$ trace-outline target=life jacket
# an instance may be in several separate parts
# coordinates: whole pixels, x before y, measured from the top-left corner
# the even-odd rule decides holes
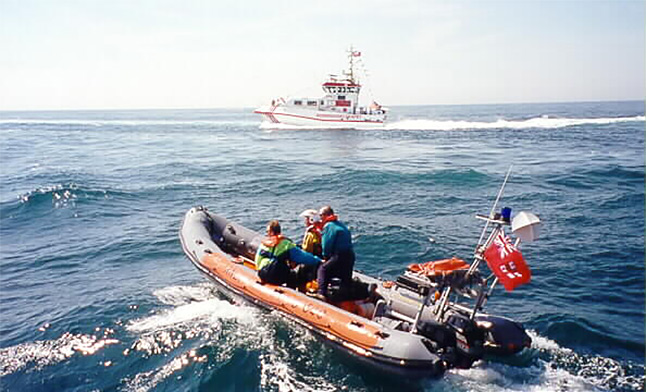
[[[276,236],[269,236],[262,241],[258,249],[255,259],[256,268],[259,270],[277,260],[280,262],[286,262],[289,254],[289,250],[295,247],[294,243],[281,235]]]
[[[304,235],[302,245],[302,249],[317,256],[321,256],[322,252],[321,231],[317,225],[311,225],[305,229],[307,230]]]
[[[322,223],[324,227],[328,222],[334,221],[336,221],[338,220],[338,216],[335,214],[333,214],[322,218]]]

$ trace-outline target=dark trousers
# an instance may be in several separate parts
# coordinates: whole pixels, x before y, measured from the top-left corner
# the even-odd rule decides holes
[[[318,292],[323,295],[327,294],[328,284],[332,278],[340,278],[342,287],[349,287],[352,281],[352,276],[355,259],[355,255],[353,251],[348,251],[335,254],[326,262],[319,266],[317,274]]]
[[[287,283],[290,279],[290,269],[288,265],[283,261],[275,260],[270,264],[264,267],[258,271],[258,275],[263,283],[268,283],[278,285],[282,285],[283,283]]]
[[[307,283],[313,280],[317,279],[317,265],[299,265],[293,270],[294,276],[294,282],[296,287],[300,287],[304,288]]]

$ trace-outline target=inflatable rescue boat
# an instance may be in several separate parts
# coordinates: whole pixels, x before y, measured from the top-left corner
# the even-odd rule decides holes
[[[485,314],[481,310],[499,281],[508,291],[530,280],[531,274],[517,248],[521,238],[528,242],[537,237],[540,222],[535,215],[521,211],[511,222],[509,209],[503,209],[501,213],[478,217],[486,222],[472,265],[456,258],[411,265],[394,281],[380,279],[355,271],[352,289],[335,298],[331,293],[326,300],[310,296],[296,288],[260,283],[253,260],[263,236],[200,206],[192,208],[185,215],[179,236],[184,251],[196,268],[212,281],[220,292],[232,301],[244,300],[264,308],[277,311],[307,328],[334,346],[361,360],[388,372],[410,376],[438,376],[451,367],[467,368],[486,354],[514,355],[532,342],[521,324],[507,318]],[[503,226],[510,226],[518,238],[514,244],[504,235]],[[481,273],[479,267],[483,259],[492,271],[488,277]]]

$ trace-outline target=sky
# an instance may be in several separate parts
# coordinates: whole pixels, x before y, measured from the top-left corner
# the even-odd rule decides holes
[[[249,108],[263,105],[277,97],[322,95],[320,85],[330,73],[339,73],[346,65],[346,51],[351,45],[361,52],[361,61],[368,72],[361,77],[363,96],[386,105],[467,104],[631,100],[645,100],[646,1],[640,0],[580,1],[536,0],[425,1],[403,0],[283,1],[239,0],[181,1],[153,0],[0,0],[0,110],[136,109],[155,108]]]

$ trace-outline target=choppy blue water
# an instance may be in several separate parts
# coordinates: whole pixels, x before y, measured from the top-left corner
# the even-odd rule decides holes
[[[644,102],[605,103],[394,107],[388,129],[375,131],[263,130],[250,110],[81,111],[77,112],[0,112],[0,389],[11,391],[112,391],[251,390],[308,391],[413,389],[431,391],[644,390],[644,125]],[[201,205],[259,231],[269,219],[279,218],[288,235],[298,239],[302,230],[298,214],[304,209],[330,203],[354,232],[359,270],[392,279],[410,263],[455,256],[469,259],[482,227],[473,214],[488,212],[510,164],[514,169],[501,205],[537,213],[544,222],[542,239],[521,248],[533,272],[533,282],[510,293],[498,289],[487,310],[522,321],[531,332],[534,346],[515,359],[482,361],[470,370],[450,370],[443,378],[406,383],[361,368],[313,337],[311,333],[273,313],[223,301],[183,255],[177,235],[182,216],[191,206]]]

